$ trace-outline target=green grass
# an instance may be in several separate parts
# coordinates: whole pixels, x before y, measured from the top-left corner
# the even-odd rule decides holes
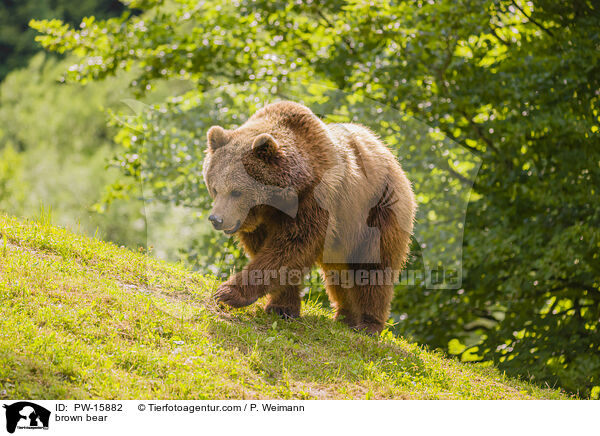
[[[262,301],[244,310],[222,310],[209,300],[216,283],[179,265],[163,263],[141,252],[135,252],[51,226],[48,219],[24,222],[0,214],[0,398],[76,399],[246,399],[251,398],[276,399],[430,399],[552,399],[567,398],[561,391],[542,388],[506,377],[493,368],[461,363],[425,349],[387,332],[376,338],[359,334],[332,320],[331,312],[312,302],[304,303],[301,320],[285,321],[264,312]]]

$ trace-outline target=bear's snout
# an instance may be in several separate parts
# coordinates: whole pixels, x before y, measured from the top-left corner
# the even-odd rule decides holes
[[[223,224],[223,218],[214,214],[211,214],[208,218],[211,223],[216,230],[220,230]]]

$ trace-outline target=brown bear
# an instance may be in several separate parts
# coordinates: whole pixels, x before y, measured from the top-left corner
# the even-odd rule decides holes
[[[220,285],[215,295],[216,300],[233,307],[244,307],[269,294],[266,310],[288,318],[299,317],[301,304],[301,280],[315,263],[320,267],[330,301],[335,308],[335,317],[352,327],[370,333],[380,333],[389,316],[394,282],[408,255],[416,206],[410,182],[390,150],[368,128],[355,124],[326,124],[305,106],[293,102],[283,101],[264,106],[236,130],[226,130],[216,125],[208,130],[208,146],[203,168],[204,179],[214,203],[209,218],[215,228],[234,235],[250,258],[247,266]]]

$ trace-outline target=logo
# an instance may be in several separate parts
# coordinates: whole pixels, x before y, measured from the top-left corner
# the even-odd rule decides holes
[[[43,407],[31,402],[27,402],[26,401],[13,403],[12,405],[2,405],[6,410],[6,428],[9,433],[14,433],[16,429],[48,429],[51,412]]]

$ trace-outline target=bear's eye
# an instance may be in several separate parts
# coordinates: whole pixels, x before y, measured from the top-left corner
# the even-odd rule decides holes
[[[217,190],[213,188],[212,193],[213,193],[213,197],[216,197],[217,195]]]
[[[243,194],[240,191],[234,190],[229,194],[233,197],[237,197],[236,198],[241,196]]]

